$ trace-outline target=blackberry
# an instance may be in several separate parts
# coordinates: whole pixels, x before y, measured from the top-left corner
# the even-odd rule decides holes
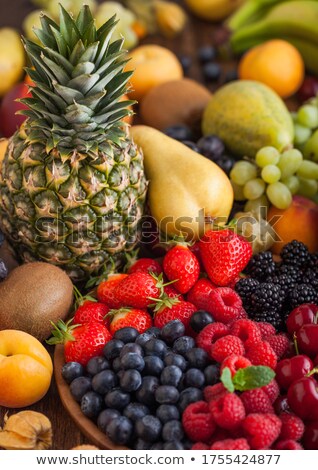
[[[279,267],[276,271],[277,276],[285,275],[289,278],[294,281],[295,284],[302,282],[303,274],[302,272],[297,266],[285,264],[283,264],[279,266]]]
[[[316,290],[309,284],[299,284],[294,287],[289,293],[289,304],[291,310],[302,304],[307,303],[316,303],[318,300],[318,294]]]
[[[285,325],[284,316],[279,312],[272,310],[274,311],[258,313],[254,314],[250,314],[250,319],[251,319],[256,322],[265,322],[269,323],[273,325],[277,331],[281,331],[285,329]]]
[[[293,241],[285,245],[281,251],[280,255],[284,264],[295,265],[293,266],[303,267],[307,265],[310,261],[310,254],[306,245],[299,241],[293,239]]]
[[[246,267],[244,271],[250,276],[259,280],[264,280],[275,272],[276,266],[271,252],[267,251],[256,254],[253,256]]]
[[[242,300],[244,308],[249,312],[250,308],[250,299],[252,294],[255,290],[260,284],[258,280],[251,278],[242,278],[236,283],[235,288],[236,292],[238,293]]]
[[[286,274],[282,274],[280,275],[275,275],[271,276],[266,279],[266,282],[269,282],[279,286],[284,292],[285,296],[287,294],[289,290],[293,288],[296,284],[296,281],[291,277],[290,277]]]
[[[313,269],[318,270],[318,253],[312,253],[314,254],[310,254],[310,258],[307,266],[309,267],[307,268],[315,268]]]
[[[318,268],[307,268],[305,272],[304,273],[303,279],[303,283],[308,284],[310,284],[317,292],[318,290]]]
[[[256,287],[254,291],[251,296],[250,302],[252,310],[259,314],[263,314],[263,312],[280,312],[282,308],[284,299],[284,295],[283,291],[280,286],[269,282],[265,282]]]

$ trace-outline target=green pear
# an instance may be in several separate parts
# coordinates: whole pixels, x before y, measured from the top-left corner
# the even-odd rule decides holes
[[[156,221],[161,231],[170,237],[183,235],[188,241],[195,241],[216,222],[220,225],[226,223],[233,204],[233,190],[230,182],[223,170],[211,161],[181,143],[150,127],[141,125],[131,127],[131,135],[136,144],[142,149],[144,156],[144,164],[146,176],[149,181],[148,202],[151,214]]]

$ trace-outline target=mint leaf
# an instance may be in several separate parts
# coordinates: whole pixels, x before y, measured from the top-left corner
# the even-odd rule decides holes
[[[220,379],[224,386],[229,392],[233,393],[235,390],[234,384],[233,384],[231,372],[229,368],[227,367],[225,367],[222,372]]]
[[[236,373],[233,378],[233,384],[236,390],[241,391],[251,390],[262,387],[270,383],[275,376],[275,372],[270,368],[266,366],[250,366],[245,368],[239,369]]]

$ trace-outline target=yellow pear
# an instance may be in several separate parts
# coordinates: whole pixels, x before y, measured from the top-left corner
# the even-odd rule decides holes
[[[224,224],[227,220],[233,204],[233,189],[227,176],[217,165],[189,148],[183,144],[148,126],[138,125],[132,127],[130,131],[133,139],[143,152],[146,176],[149,181],[148,200],[151,214],[156,221],[161,231],[171,237],[183,235],[187,240],[192,241],[199,239],[204,232],[211,227],[211,223],[216,220],[218,224]]]

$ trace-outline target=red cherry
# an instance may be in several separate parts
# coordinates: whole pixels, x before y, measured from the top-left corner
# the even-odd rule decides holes
[[[288,403],[287,395],[282,395],[278,397],[274,403],[274,409],[276,414],[279,415],[282,413],[291,413],[291,410]]]
[[[21,99],[27,97],[31,97],[29,90],[28,85],[23,82],[15,85],[3,98],[0,109],[0,125],[2,133],[6,137],[11,137],[15,131],[19,128],[26,118],[26,116],[16,114],[17,111],[24,109],[28,109],[27,106],[21,103],[14,100]]]
[[[298,97],[302,103],[306,101],[311,98],[316,96],[318,92],[318,81],[315,77],[309,76],[307,76],[304,80],[301,87],[300,88],[297,93]]]
[[[288,398],[288,403],[293,412],[301,418],[305,420],[312,421],[318,420],[318,385],[316,381],[311,377],[304,377],[294,382],[293,382],[289,388],[287,396]]]
[[[317,319],[316,319],[318,311],[318,306],[314,304],[303,304],[293,310],[289,315],[286,322],[288,332],[292,335],[293,333],[298,331],[304,324],[312,324],[317,322]]]
[[[314,360],[314,366],[318,366],[318,354]]]
[[[279,361],[276,367],[276,379],[281,389],[287,390],[292,383],[297,380],[303,377],[310,372],[313,368],[313,363],[310,358],[304,355],[300,355],[289,358]]]
[[[314,421],[314,422],[307,424],[306,425],[304,434],[302,440],[303,445],[305,450],[318,450],[318,421]]]
[[[299,329],[297,333],[297,341],[298,347],[301,353],[307,354],[309,357],[314,358],[318,353],[318,324],[306,324]]]

